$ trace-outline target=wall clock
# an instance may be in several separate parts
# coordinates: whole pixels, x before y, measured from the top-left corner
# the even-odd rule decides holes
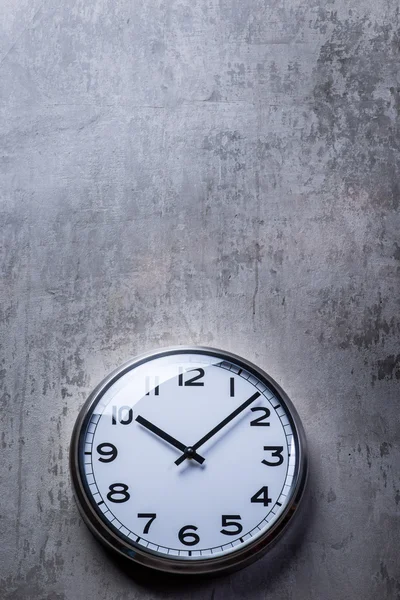
[[[143,355],[125,364],[108,376],[93,392],[79,414],[72,436],[70,458],[73,487],[82,516],[93,533],[109,548],[137,563],[159,570],[178,573],[209,573],[240,568],[260,557],[281,534],[295,513],[305,485],[306,475],[306,450],[303,429],[295,408],[282,390],[267,374],[246,360],[224,351],[200,347],[177,347]]]

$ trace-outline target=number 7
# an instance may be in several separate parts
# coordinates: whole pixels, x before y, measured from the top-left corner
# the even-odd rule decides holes
[[[156,513],[139,513],[138,516],[138,518],[149,518],[149,520],[145,526],[143,530],[143,533],[146,534],[149,532],[150,527],[152,523],[156,518]]]

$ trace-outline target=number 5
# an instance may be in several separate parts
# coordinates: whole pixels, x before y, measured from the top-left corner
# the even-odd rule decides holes
[[[221,532],[226,535],[237,535],[241,533],[243,529],[242,525],[234,520],[236,519],[241,520],[241,515],[222,515],[222,527],[235,527],[235,529],[233,530],[222,529]]]

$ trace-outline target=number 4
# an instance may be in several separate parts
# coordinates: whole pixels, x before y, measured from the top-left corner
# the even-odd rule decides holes
[[[257,492],[251,498],[251,503],[262,503],[264,506],[268,506],[272,501],[272,499],[268,497],[268,486],[264,486]]]

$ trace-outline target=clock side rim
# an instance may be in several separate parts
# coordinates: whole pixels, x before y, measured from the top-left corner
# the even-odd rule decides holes
[[[307,444],[303,426],[295,406],[280,385],[265,371],[253,363],[232,352],[206,346],[186,346],[182,345],[163,348],[144,353],[125,362],[106,376],[93,390],[80,410],[73,429],[70,446],[70,472],[75,499],[80,513],[85,523],[98,540],[110,550],[125,558],[143,566],[161,571],[178,574],[209,574],[240,569],[255,561],[271,549],[286,530],[289,523],[297,511],[306,486],[308,470]],[[205,354],[226,360],[243,367],[268,384],[287,408],[287,415],[293,429],[297,455],[295,478],[296,482],[292,489],[290,498],[284,510],[270,529],[255,540],[244,547],[221,556],[202,559],[181,559],[177,557],[164,557],[150,551],[126,542],[111,529],[98,515],[87,493],[83,480],[80,459],[81,439],[93,409],[104,394],[117,380],[131,370],[143,363],[165,356],[184,353]]]

